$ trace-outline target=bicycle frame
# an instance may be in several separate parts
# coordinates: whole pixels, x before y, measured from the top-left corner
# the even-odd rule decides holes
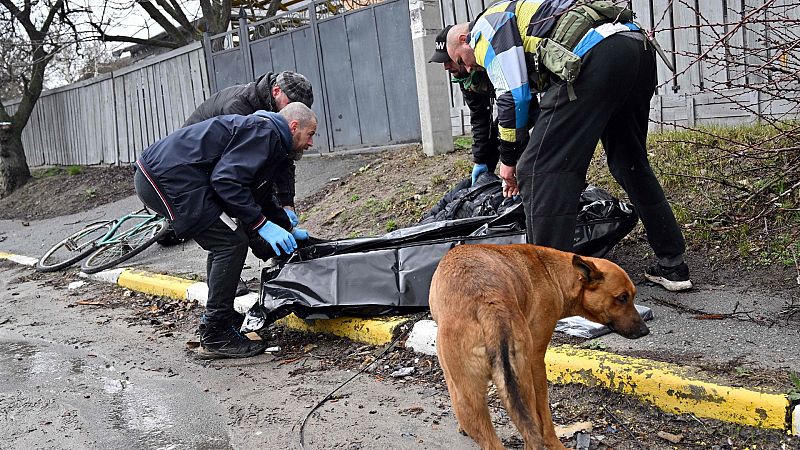
[[[136,232],[143,227],[159,220],[164,220],[161,216],[147,212],[143,209],[135,213],[127,214],[115,220],[113,226],[99,239],[93,243],[97,247],[114,244],[124,241],[128,237]],[[139,223],[121,233],[117,234],[117,230],[127,221],[134,219],[144,219]]]

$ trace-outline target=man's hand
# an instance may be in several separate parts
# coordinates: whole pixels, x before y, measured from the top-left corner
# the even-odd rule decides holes
[[[291,233],[294,238],[299,241],[307,240],[309,238],[309,234],[306,229],[297,228],[293,228]]]
[[[480,174],[488,172],[488,166],[485,164],[475,164],[472,171],[471,176],[471,186],[474,186],[476,181],[480,175]]]
[[[502,180],[503,194],[504,197],[512,197],[519,194],[519,189],[517,183],[515,170],[515,166],[508,166],[502,163],[500,165],[500,176]]]
[[[291,207],[284,207],[284,210],[288,217],[292,228],[296,227],[298,225],[299,221],[298,217],[294,211]]]
[[[290,233],[273,222],[267,221],[262,227],[258,229],[258,234],[271,245],[273,250],[277,255],[281,255],[281,249],[287,255],[293,252],[298,247],[295,238]]]

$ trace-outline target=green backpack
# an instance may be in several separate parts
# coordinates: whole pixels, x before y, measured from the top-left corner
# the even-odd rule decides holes
[[[548,38],[542,39],[536,49],[537,63],[542,65],[551,73],[567,83],[568,96],[571,101],[577,99],[572,85],[580,73],[581,58],[571,51],[589,30],[603,23],[618,22],[631,22],[635,14],[628,8],[616,5],[611,1],[579,1],[575,5],[563,13],[556,23]]]

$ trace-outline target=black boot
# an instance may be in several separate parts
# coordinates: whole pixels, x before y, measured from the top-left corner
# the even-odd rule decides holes
[[[262,340],[251,340],[239,333],[233,326],[215,327],[209,324],[201,324],[200,329],[201,336],[200,341],[201,345],[205,351],[216,356],[232,358],[241,358],[254,356],[263,353],[267,347],[267,343]]]
[[[232,327],[236,330],[240,330],[246,317],[246,316],[237,312],[232,312],[229,322]],[[206,328],[207,330],[207,318],[205,314],[202,314],[199,320],[200,324],[195,331],[196,336],[201,336]]]

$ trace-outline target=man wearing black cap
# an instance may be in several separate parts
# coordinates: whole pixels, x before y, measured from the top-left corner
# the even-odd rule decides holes
[[[446,45],[447,35],[452,25],[448,25],[437,35],[435,43],[435,50],[429,61],[433,63],[442,63],[451,76],[453,83],[458,83],[461,89],[464,100],[470,110],[470,120],[473,139],[472,152],[474,165],[471,176],[473,185],[481,173],[488,172],[494,172],[499,160],[499,139],[497,121],[493,119],[493,109],[495,97],[493,87],[486,72],[480,71],[468,72],[464,66],[456,63],[449,57]],[[529,120],[529,124],[533,124],[534,120]]]

